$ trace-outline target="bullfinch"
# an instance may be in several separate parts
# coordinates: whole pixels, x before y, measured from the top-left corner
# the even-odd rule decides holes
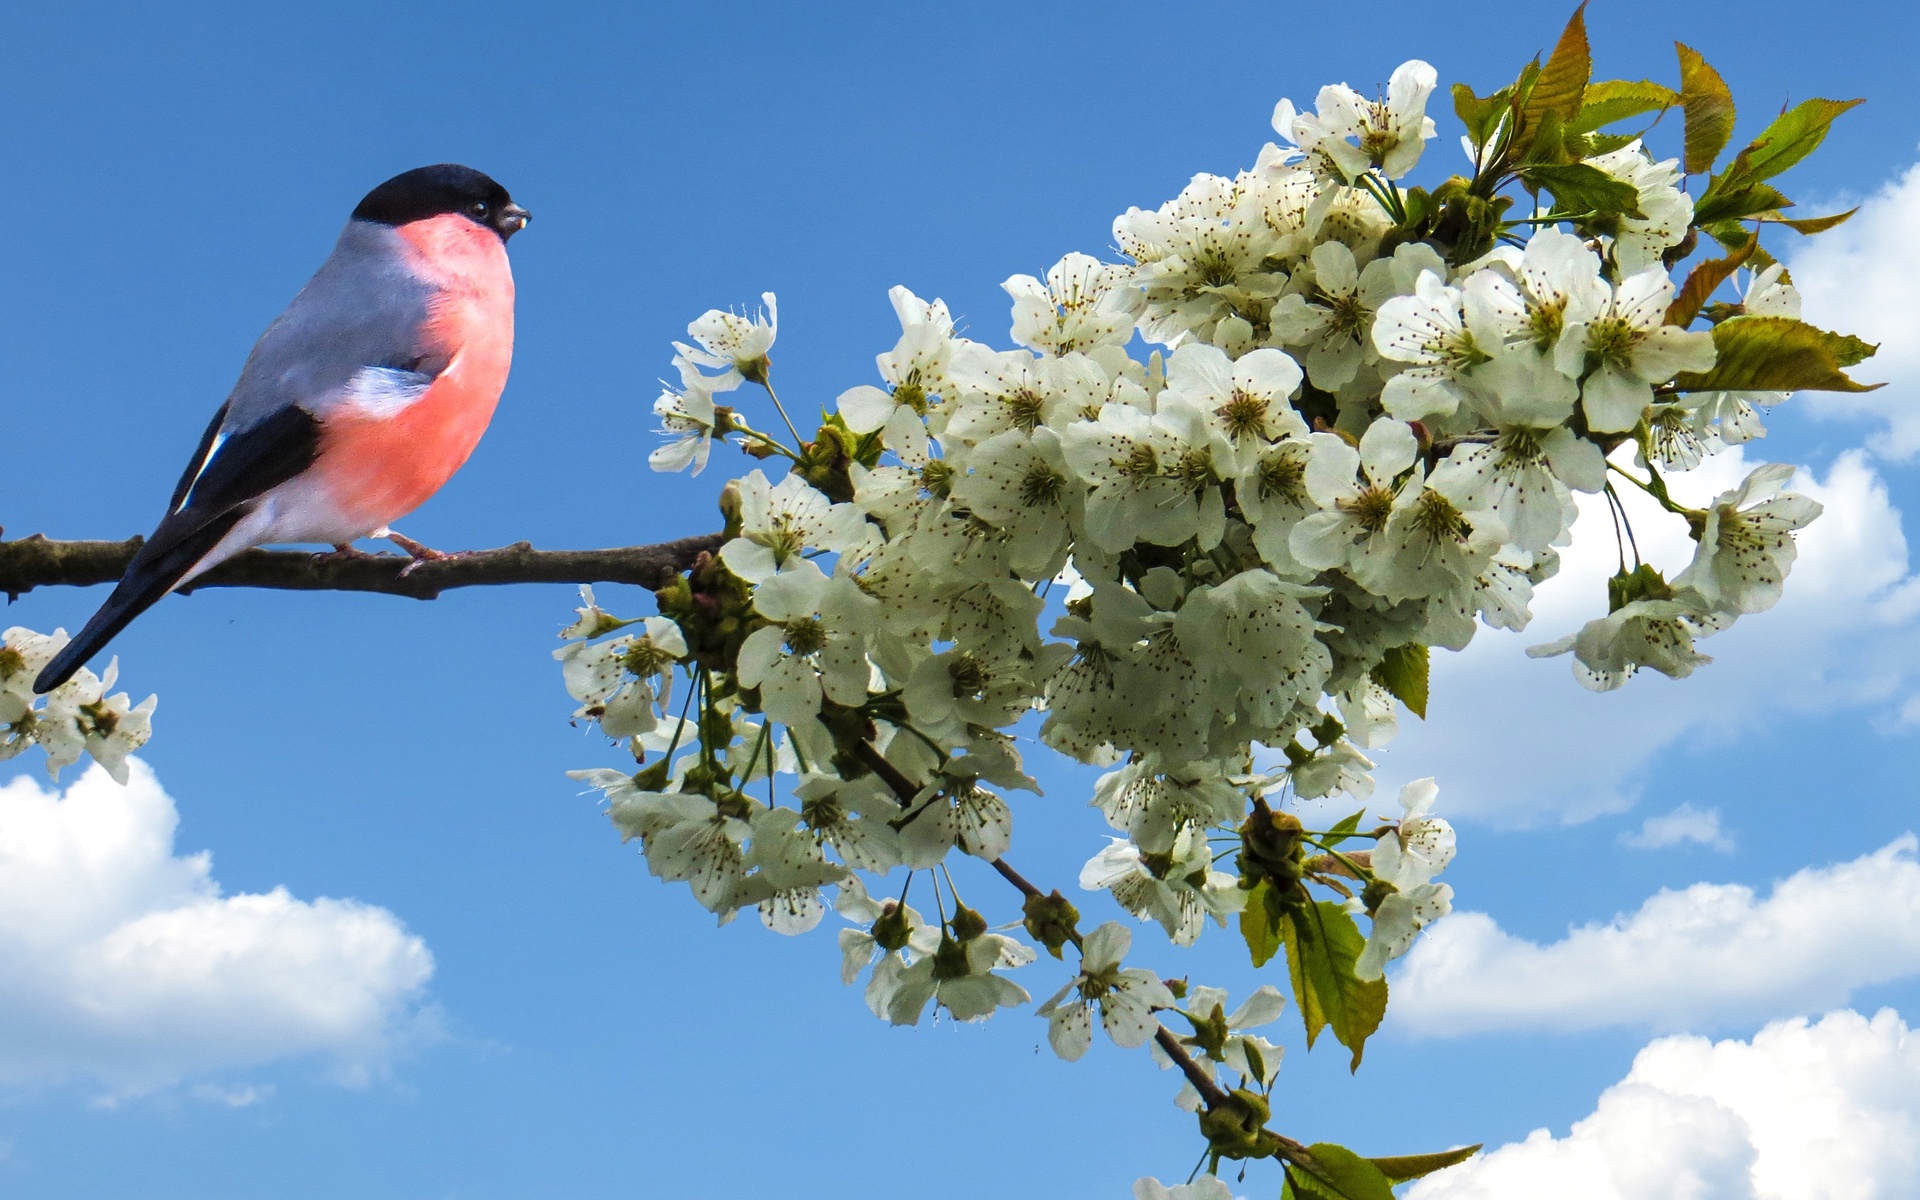
[[[269,543],[327,543],[346,553],[362,537],[387,537],[416,558],[440,556],[387,528],[433,495],[466,461],[489,423],[508,376],[513,342],[514,288],[505,245],[530,217],[493,178],[467,167],[444,163],[404,172],[373,189],[354,209],[329,258],[255,344],[234,388],[205,431],[158,524],[99,611],[37,677],[35,691],[45,693],[67,680],[139,614],[174,589],[245,549]]]

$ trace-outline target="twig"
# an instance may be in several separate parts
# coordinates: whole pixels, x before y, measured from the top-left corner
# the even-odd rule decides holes
[[[1180,1069],[1210,1109],[1227,1102],[1232,1098],[1192,1057],[1173,1034],[1163,1026],[1157,1026],[1153,1039]]]
[[[394,554],[317,554],[283,550],[248,550],[179,589],[183,593],[204,587],[246,587],[289,590],[367,592],[429,600],[452,588],[529,583],[623,583],[660,588],[676,573],[691,566],[700,554],[716,552],[725,539],[718,533],[655,544],[587,550],[536,550],[527,542],[422,561]],[[89,586],[117,581],[144,541],[139,536],[122,541],[58,541],[37,534],[0,544],[0,591],[11,599],[45,586]]]
[[[918,796],[922,789],[910,780],[876,748],[869,742],[863,739],[854,744],[854,755],[890,788],[901,801],[903,805],[912,803]]]
[[[1027,896],[1032,897],[1039,897],[1044,895],[1039,888],[1026,879],[1017,871],[1001,859],[994,859],[990,864],[1001,876]]]

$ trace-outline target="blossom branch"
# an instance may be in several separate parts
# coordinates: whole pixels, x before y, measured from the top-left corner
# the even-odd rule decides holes
[[[1175,1035],[1163,1026],[1156,1025],[1154,1040],[1189,1080],[1210,1109],[1229,1102],[1231,1097],[1188,1052]],[[855,744],[855,755],[877,775],[904,802],[911,802],[921,791],[869,741],[861,740]],[[996,858],[989,864],[1006,880],[1027,897],[1044,896],[1043,892],[1002,858]],[[1299,1143],[1281,1137],[1285,1146],[1302,1148]]]
[[[661,587],[675,574],[690,567],[701,554],[715,552],[725,539],[716,533],[655,544],[584,550],[536,550],[527,542],[422,561],[394,554],[315,554],[298,551],[247,550],[179,589],[183,593],[204,587],[247,587],[286,590],[371,592],[430,601],[451,588],[534,583],[627,583],[649,588]],[[45,586],[89,586],[117,581],[145,541],[138,536],[122,541],[60,541],[37,535],[0,543],[0,590],[11,599]]]

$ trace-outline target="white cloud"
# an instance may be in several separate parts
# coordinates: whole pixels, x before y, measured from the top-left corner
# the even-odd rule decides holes
[[[1688,803],[1683,803],[1667,814],[1646,818],[1639,833],[1623,836],[1624,844],[1644,849],[1661,849],[1685,843],[1696,843],[1725,852],[1733,850],[1733,840],[1723,831],[1718,809],[1699,810]]]
[[[1845,1200],[1911,1200],[1920,1194],[1920,1042],[1892,1010],[1883,1010],[1870,1020],[1852,1011],[1831,1013],[1815,1025],[1800,1017],[1767,1025],[1749,1042],[1673,1036],[1655,1041],[1640,1052],[1626,1078],[1603,1093],[1594,1112],[1557,1139],[1546,1129],[1414,1185],[1408,1200]]]
[[[1792,403],[1804,403],[1823,415],[1883,419],[1886,428],[1872,443],[1876,452],[1905,460],[1920,451],[1920,338],[1915,337],[1915,314],[1920,311],[1920,240],[1913,233],[1920,225],[1920,168],[1919,164],[1866,200],[1854,217],[1839,228],[1806,240],[1790,258],[1791,273],[1805,300],[1804,315],[1812,323],[1879,343],[1878,355],[1849,372],[1863,382],[1888,381],[1888,387],[1867,394],[1806,393]]]
[[[1644,671],[1619,691],[1596,695],[1576,685],[1565,659],[1528,660],[1525,647],[1554,639],[1605,613],[1605,580],[1617,567],[1617,552],[1603,501],[1584,496],[1575,545],[1565,553],[1562,572],[1538,590],[1533,626],[1519,635],[1484,629],[1464,652],[1435,654],[1429,720],[1404,720],[1401,736],[1381,760],[1383,785],[1390,788],[1416,776],[1437,775],[1447,812],[1514,827],[1548,821],[1571,823],[1630,808],[1638,797],[1649,761],[1667,748],[1722,741],[1793,715],[1870,704],[1885,705],[1891,722],[1920,668],[1920,585],[1907,574],[1907,544],[1884,485],[1860,452],[1839,457],[1822,481],[1802,474],[1792,486],[1823,503],[1826,512],[1799,535],[1800,555],[1780,604],[1700,643],[1717,661],[1678,682]],[[1629,488],[1622,490],[1642,555],[1673,578],[1691,559],[1694,546],[1683,524]],[[1698,506],[1732,486],[1762,459],[1732,450],[1671,481],[1676,499]]]
[[[1391,1019],[1403,1031],[1436,1036],[1521,1028],[1568,1030],[1605,1027],[1718,1028],[1844,1004],[1856,988],[1920,973],[1920,868],[1910,833],[1877,851],[1846,863],[1802,870],[1777,884],[1765,900],[1743,885],[1699,883],[1680,891],[1662,890],[1631,914],[1573,929],[1560,941],[1544,946],[1508,934],[1483,912],[1458,913],[1433,925],[1411,951],[1393,980]]]
[[[381,1067],[419,1017],[418,1000],[434,966],[426,946],[386,910],[350,900],[297,900],[280,887],[264,894],[222,895],[206,852],[181,857],[172,850],[178,812],[148,767],[135,760],[130,784],[121,788],[95,766],[60,795],[21,775],[0,790],[0,1082],[17,1084],[78,1079],[106,1086],[113,1095],[138,1094],[202,1075],[232,1073],[294,1056],[319,1056],[351,1080]],[[252,1103],[266,1092],[238,1084],[206,1093],[234,1106]]]

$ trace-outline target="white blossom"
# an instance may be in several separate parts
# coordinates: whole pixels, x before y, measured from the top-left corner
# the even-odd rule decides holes
[[[706,387],[712,391],[728,390],[744,380],[759,381],[764,379],[768,353],[777,335],[777,302],[774,292],[762,293],[763,309],[757,313],[745,314],[711,309],[689,325],[688,332],[697,344],[694,348],[676,342],[675,348],[688,362],[701,367],[720,370],[722,375],[708,378]]]
[[[1557,641],[1528,648],[1531,657],[1548,657],[1573,652],[1575,677],[1590,690],[1606,691],[1618,688],[1642,665],[1675,679],[1688,677],[1695,668],[1713,660],[1694,649],[1694,638],[1724,627],[1697,593],[1688,590],[1671,599],[1642,599],[1631,601],[1605,617],[1588,622],[1582,629]]]
[[[777,485],[773,484],[757,469],[739,480],[741,533],[721,548],[720,558],[734,574],[751,583],[760,583],[797,561],[806,549],[840,552],[856,549],[867,537],[867,525],[859,510],[849,504],[834,504],[796,474],[789,474]]]
[[[1455,854],[1455,835],[1449,823],[1428,813],[1439,789],[1432,778],[1407,783],[1399,797],[1404,811],[1396,832],[1382,837],[1371,859],[1376,880],[1394,889],[1376,907],[1367,943],[1354,969],[1358,979],[1381,979],[1385,963],[1407,952],[1420,929],[1451,911],[1451,887],[1431,882],[1448,864]]]
[[[1370,102],[1345,84],[1322,87],[1313,114],[1296,114],[1290,102],[1282,100],[1273,117],[1274,128],[1307,155],[1310,162],[1327,162],[1348,182],[1374,167],[1391,179],[1402,178],[1416,165],[1426,141],[1435,136],[1435,123],[1425,115],[1425,105],[1437,82],[1437,73],[1429,64],[1414,59],[1394,70],[1385,99]]]
[[[1691,332],[1665,324],[1665,313],[1676,289],[1667,274],[1655,265],[1623,279],[1603,309],[1587,323],[1569,322],[1568,331],[1578,333],[1564,344],[1578,348],[1592,368],[1583,385],[1583,404],[1589,427],[1598,433],[1632,430],[1653,401],[1653,385],[1665,383],[1681,372],[1710,370],[1716,357],[1711,333]]]
[[[1612,252],[1623,276],[1659,265],[1662,253],[1683,241],[1693,217],[1693,202],[1679,186],[1681,173],[1677,158],[1655,162],[1637,139],[1613,151],[1585,160],[1586,164],[1635,187],[1642,218],[1621,217]]]
[[[1080,973],[1036,1011],[1049,1022],[1048,1041],[1058,1056],[1071,1062],[1083,1056],[1091,1042],[1091,1010],[1098,1008],[1103,1028],[1117,1045],[1131,1050],[1144,1044],[1158,1027],[1152,1010],[1173,1006],[1174,998],[1167,988],[1150,970],[1119,966],[1131,946],[1131,932],[1117,922],[1107,922],[1085,936],[1081,949]]]
[[[1822,506],[1811,498],[1781,491],[1795,471],[1789,464],[1767,464],[1754,469],[1738,487],[1718,496],[1709,507],[1694,560],[1673,582],[1675,588],[1690,588],[1718,610],[1732,615],[1765,611],[1779,600],[1786,576],[1798,553],[1793,534],[1821,514]]]
[[[818,712],[823,695],[839,704],[856,705],[865,700],[869,673],[865,657],[865,631],[878,604],[844,576],[828,577],[810,561],[802,560],[794,567],[765,579],[754,591],[754,610],[771,622],[748,636],[739,653],[739,677],[743,685],[761,689],[763,708],[771,718],[790,724],[811,720]]]
[[[1188,1183],[1171,1186],[1164,1185],[1156,1177],[1147,1177],[1137,1180],[1133,1186],[1134,1200],[1232,1200],[1232,1190],[1222,1179],[1207,1173]]]
[[[1375,315],[1381,304],[1394,294],[1393,264],[1390,259],[1376,259],[1361,269],[1352,250],[1341,241],[1325,241],[1311,249],[1311,271],[1297,272],[1290,282],[1290,290],[1278,299],[1269,318],[1274,341],[1298,349],[1303,365],[1317,387],[1332,392],[1353,382],[1362,365],[1379,357],[1371,337]]]
[[[1048,271],[1044,283],[1026,274],[1012,276],[1001,286],[1014,299],[1012,340],[1038,352],[1057,356],[1105,345],[1124,345],[1132,335],[1139,292],[1127,286],[1126,272],[1082,253],[1067,254]]]
[[[1175,396],[1201,413],[1207,424],[1220,433],[1237,452],[1254,452],[1267,442],[1290,436],[1306,436],[1308,427],[1289,402],[1304,378],[1299,366],[1283,352],[1273,349],[1256,349],[1233,361],[1217,347],[1191,343],[1176,348],[1169,360],[1162,403]]]

